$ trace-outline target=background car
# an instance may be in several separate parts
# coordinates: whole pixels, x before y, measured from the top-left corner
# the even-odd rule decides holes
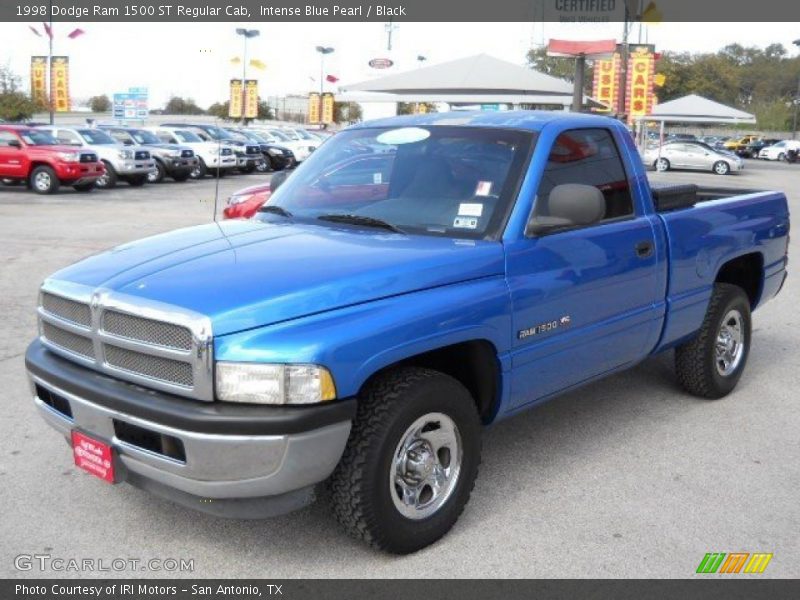
[[[264,158],[264,163],[261,168],[256,170],[263,172],[270,170],[279,171],[294,166],[295,162],[295,156],[291,149],[264,136],[259,132],[244,128],[225,128],[242,136],[251,142],[259,144]]]
[[[205,141],[193,131],[177,127],[162,126],[145,128],[157,136],[162,142],[186,146],[192,149],[198,158],[198,164],[189,176],[194,179],[199,179],[210,173],[216,175],[223,176],[238,166],[238,160],[234,147],[220,142]]]
[[[744,166],[743,160],[739,157],[732,153],[714,149],[710,146],[701,142],[671,142],[655,148],[647,149],[644,154],[644,161],[646,165],[651,165],[658,171],[667,171],[671,169],[681,169],[711,171],[720,175],[742,170]]]
[[[183,129],[188,129],[194,132],[204,140],[222,143],[234,147],[238,161],[237,169],[244,173],[251,173],[264,163],[262,152],[259,144],[252,143],[245,137],[212,124],[202,123],[166,123],[165,126],[172,127],[179,127]]]
[[[739,149],[744,147],[761,137],[755,134],[749,134],[739,138],[734,137],[729,139],[722,144],[724,149],[735,152]]]
[[[294,155],[296,162],[299,163],[307,159],[310,154],[322,143],[318,140],[306,140],[300,139],[298,135],[279,128],[258,128],[256,131],[272,142],[290,149]]]
[[[667,141],[698,141],[697,137],[693,134],[689,133],[672,133],[667,136]]]
[[[800,149],[800,141],[790,140],[783,140],[770,146],[761,149],[759,153],[759,158],[769,160],[775,160],[782,161],[786,159],[787,152],[790,150],[796,150]]]
[[[67,127],[58,125],[39,128],[48,131],[63,144],[76,148],[81,148],[96,153],[105,166],[105,172],[94,184],[99,188],[113,188],[119,180],[125,181],[132,186],[143,186],[147,181],[148,173],[155,168],[155,164],[148,150],[127,147],[119,143],[107,133],[101,129],[86,127]]]
[[[772,138],[760,138],[736,150],[736,154],[745,158],[759,158],[760,151],[764,148],[769,147],[783,140]]]
[[[160,183],[165,177],[169,177],[178,182],[186,181],[198,166],[199,162],[193,150],[186,146],[162,142],[154,133],[140,128],[130,128],[111,126],[100,126],[119,142],[126,146],[146,148],[150,153],[155,162],[155,169],[148,174],[148,183]]]

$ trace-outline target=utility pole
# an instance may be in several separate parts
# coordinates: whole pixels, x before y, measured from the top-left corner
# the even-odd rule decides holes
[[[243,58],[242,62],[243,66],[242,74],[241,109],[241,123],[243,127],[246,125],[246,109],[245,105],[246,101],[246,79],[247,57],[247,43],[248,39],[256,37],[260,35],[260,31],[255,29],[250,30],[242,28],[237,28],[236,31],[237,35],[243,36]]]
[[[798,79],[798,85],[796,94],[793,100],[793,118],[792,139],[795,140],[797,136],[798,112],[798,105],[800,102],[800,76]],[[800,48],[800,39],[797,39],[792,42],[796,47]]]
[[[324,104],[323,100],[324,84],[324,59],[327,54],[331,54],[336,50],[332,47],[316,46],[316,50],[320,55],[320,76],[319,83],[320,87],[319,98],[319,117],[320,125],[322,125],[323,117],[323,110]]]
[[[52,96],[52,67],[53,45],[53,11],[52,0],[49,0],[49,11],[48,15],[49,19],[49,43],[47,69],[48,93],[49,117],[49,124],[54,125],[54,100]]]
[[[390,53],[392,49],[392,36],[393,32],[397,27],[393,23],[393,19],[394,18],[390,17],[390,21],[384,26],[387,32],[387,49]]]

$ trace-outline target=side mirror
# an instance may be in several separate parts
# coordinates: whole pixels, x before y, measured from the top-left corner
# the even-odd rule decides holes
[[[8,141],[7,145],[10,147],[14,147],[18,149],[22,149],[22,144],[19,140],[13,139],[9,141]]]
[[[529,221],[525,232],[526,236],[538,236],[560,230],[588,226],[599,222],[604,218],[606,209],[605,199],[602,192],[596,187],[582,184],[562,184],[555,187],[544,201],[544,206],[540,205],[543,199],[537,199],[535,210]]]

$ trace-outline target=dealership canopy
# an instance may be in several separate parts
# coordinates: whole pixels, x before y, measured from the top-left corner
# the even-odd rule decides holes
[[[648,121],[669,122],[732,123],[756,124],[756,120],[754,115],[695,94],[691,94],[680,98],[656,105],[651,114],[642,119]]]
[[[444,102],[454,104],[470,104],[503,103],[514,105],[551,105],[567,107],[571,104],[573,85],[564,80],[484,54],[473,56],[339,87],[342,94],[339,99],[344,101],[427,102]]]

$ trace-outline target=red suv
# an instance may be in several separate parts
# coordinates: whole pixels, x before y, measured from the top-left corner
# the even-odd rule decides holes
[[[87,192],[93,189],[97,180],[105,173],[104,167],[94,152],[76,149],[72,147],[58,145],[58,141],[49,132],[26,126],[6,125],[0,124],[0,179],[12,182],[25,182],[38,194],[48,194],[56,192],[61,185],[71,186],[78,191]]]

